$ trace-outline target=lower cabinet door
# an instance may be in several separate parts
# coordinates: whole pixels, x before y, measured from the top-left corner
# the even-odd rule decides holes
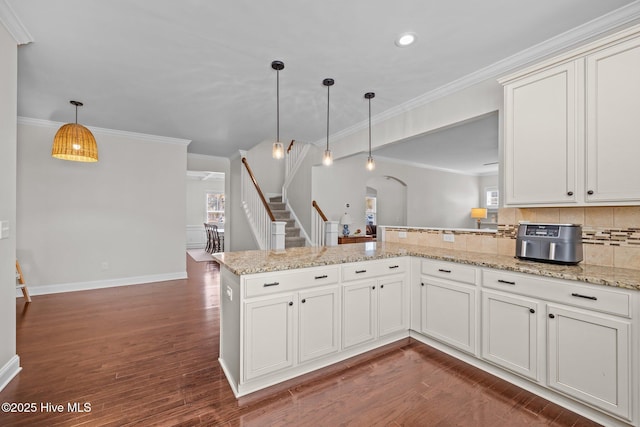
[[[283,369],[293,366],[294,361],[293,332],[294,312],[293,293],[272,298],[248,302],[245,305],[244,346],[244,380],[248,380]]]
[[[333,286],[310,291],[299,291],[299,327],[298,331],[299,355],[299,361],[303,362],[339,351],[339,286]]]
[[[556,390],[626,419],[630,419],[630,326],[629,322],[602,315],[589,313],[569,307],[547,304],[548,351],[548,386]]]
[[[475,354],[476,346],[475,327],[476,289],[468,286],[438,281],[422,275],[421,286],[421,329],[424,334],[432,337],[464,351]]]
[[[377,339],[375,327],[376,323],[376,281],[375,281],[360,282],[347,285],[343,285],[342,312],[342,341],[343,349]]]
[[[407,282],[403,276],[379,281],[378,296],[378,336],[381,337],[396,332],[408,329],[408,295]]]
[[[533,380],[538,380],[538,330],[539,302],[525,298],[497,293],[483,290],[482,295],[482,357],[487,360]]]

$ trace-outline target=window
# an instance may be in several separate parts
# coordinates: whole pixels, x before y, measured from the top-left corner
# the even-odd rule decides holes
[[[225,215],[224,211],[225,207],[225,197],[224,193],[208,192],[206,194],[206,217],[208,223],[221,224],[225,224]]]
[[[495,188],[487,188],[485,192],[486,196],[486,201],[485,201],[487,210],[488,209],[497,209],[499,206],[499,194],[498,189],[494,187]]]

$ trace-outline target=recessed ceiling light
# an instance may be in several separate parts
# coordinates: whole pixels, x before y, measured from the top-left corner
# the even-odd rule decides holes
[[[416,34],[414,33],[406,32],[408,33],[403,33],[398,36],[395,41],[395,44],[399,47],[406,47],[412,44],[416,41]]]

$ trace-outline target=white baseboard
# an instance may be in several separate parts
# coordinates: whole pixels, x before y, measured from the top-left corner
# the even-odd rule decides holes
[[[42,285],[38,286],[28,286],[30,295],[42,295],[69,292],[98,289],[141,284],[174,280],[186,279],[187,275],[186,271],[180,272],[152,275],[130,277],[86,282],[80,282],[61,284]],[[17,289],[16,296],[22,297],[21,291]]]
[[[22,369],[20,366],[20,360],[18,355],[14,355],[5,365],[0,368],[0,391],[2,391],[9,383]]]

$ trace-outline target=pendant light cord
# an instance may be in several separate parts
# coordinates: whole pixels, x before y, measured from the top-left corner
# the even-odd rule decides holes
[[[329,148],[329,114],[330,108],[329,110],[330,102],[330,85],[327,85],[327,136],[326,149],[328,152]]]
[[[77,125],[78,121],[78,105],[75,105],[75,122]]]
[[[275,70],[277,71],[277,135],[276,142],[279,142],[279,70]]]
[[[369,157],[371,157],[371,98],[368,99],[369,105]]]

